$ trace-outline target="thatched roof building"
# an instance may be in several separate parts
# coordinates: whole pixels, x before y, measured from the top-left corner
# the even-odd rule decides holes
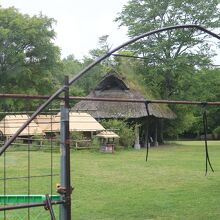
[[[69,127],[70,131],[90,132],[102,131],[106,129],[88,113],[70,112],[69,117]],[[50,122],[47,127],[47,128],[44,129],[44,132],[48,133],[53,132],[60,132],[60,113],[59,113],[53,118],[52,122],[52,126]]]
[[[0,122],[0,130],[4,136],[10,136],[14,135],[21,126],[28,120],[29,116],[25,114],[21,114],[23,115],[6,115]],[[33,121],[20,133],[19,137],[20,136],[28,136],[39,135],[43,135],[42,129]]]
[[[158,144],[158,127],[161,135],[162,133],[162,119],[173,119],[177,116],[172,111],[167,105],[151,104],[153,103],[148,104],[148,112],[145,103],[118,102],[108,101],[79,101],[73,108],[74,111],[87,112],[97,119],[127,119],[131,120],[136,124],[135,133],[136,139],[134,145],[135,148],[140,149],[140,141],[145,146],[149,138],[154,140],[154,145],[157,146]],[[100,98],[122,99],[149,100],[153,98],[150,95],[146,93],[146,89],[141,90],[141,86],[136,82],[127,81],[115,73],[111,73],[106,75],[92,92],[87,97]],[[160,138],[162,141],[162,134]],[[142,126],[138,126],[139,123]]]
[[[44,130],[49,126],[53,126],[53,122],[55,115],[51,115],[47,114],[49,115],[37,115],[35,119],[34,118],[35,123],[37,123],[39,127],[43,130]]]
[[[148,116],[146,107],[144,103],[117,102],[97,101],[81,101],[74,106],[74,111],[80,111],[87,112],[95,118],[100,118],[98,119],[107,118],[140,118]],[[129,88],[129,85],[122,80],[118,75],[114,74],[107,74],[102,80],[96,88],[87,97],[104,98],[129,99],[134,99],[145,100],[150,97],[145,97],[140,91],[133,89]],[[149,115],[159,118],[165,118],[170,119],[175,118],[175,114],[165,105],[161,106],[157,104],[148,104]]]

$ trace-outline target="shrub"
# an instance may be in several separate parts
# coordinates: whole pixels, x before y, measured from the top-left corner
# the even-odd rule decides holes
[[[87,140],[91,138],[89,138],[84,135],[83,132],[75,131],[74,131],[70,133],[70,139],[73,147],[75,147],[77,144],[77,147],[89,147],[91,144],[91,142]]]
[[[116,133],[120,136],[119,143],[120,145],[129,148],[127,147],[132,147],[133,143],[134,145],[135,135],[133,127],[123,120],[120,120],[112,119],[110,120],[105,120],[101,121],[101,124],[107,129],[113,130]]]
[[[215,128],[212,133],[213,133],[213,134],[216,140],[217,139],[220,137],[220,126],[219,126]]]

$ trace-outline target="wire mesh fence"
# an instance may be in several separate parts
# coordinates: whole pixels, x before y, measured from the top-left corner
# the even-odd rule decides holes
[[[61,201],[61,196],[57,193],[56,184],[60,183],[60,146],[59,131],[54,132],[53,127],[61,122],[53,119],[58,112],[59,103],[55,101],[54,103],[49,106],[29,124],[4,153],[0,158],[0,207],[2,211],[0,213],[0,219],[9,220],[30,219],[51,219],[50,212],[46,210],[46,199],[45,195],[49,194],[50,200],[55,202],[57,201]],[[0,148],[4,145],[7,140],[15,133],[30,116],[33,112],[28,104],[32,102],[26,102],[28,111],[12,111],[3,105],[0,115]],[[40,207],[18,209],[15,206],[36,204],[38,203],[43,203]],[[59,219],[59,205],[53,205],[53,209],[56,219]],[[4,210],[4,208],[11,207],[12,205],[15,209],[9,210]]]

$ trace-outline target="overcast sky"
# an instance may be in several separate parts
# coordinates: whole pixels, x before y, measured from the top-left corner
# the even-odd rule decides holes
[[[0,5],[3,7],[13,6],[22,12],[31,15],[39,14],[41,12],[46,16],[54,18],[58,23],[54,26],[57,36],[55,43],[61,48],[62,57],[73,54],[79,59],[88,54],[89,50],[93,49],[97,47],[99,37],[105,35],[109,35],[109,41],[111,46],[115,47],[127,40],[126,32],[126,28],[118,28],[118,24],[114,22],[114,20],[128,0],[34,0],[0,0]]]
[[[77,59],[81,59],[84,55],[88,55],[89,50],[96,48],[98,45],[98,38],[104,35],[109,35],[109,42],[113,48],[128,40],[126,28],[118,28],[118,24],[114,20],[122,9],[122,8],[129,0],[0,0],[0,4],[4,7],[14,6],[19,9],[22,13],[26,13],[32,15],[38,14],[41,12],[46,16],[54,18],[58,22],[54,27],[57,34],[57,37],[55,42],[61,49],[62,58],[68,56],[66,55],[74,54]],[[212,48],[219,54],[215,59],[215,64],[220,64],[220,54],[216,47]]]

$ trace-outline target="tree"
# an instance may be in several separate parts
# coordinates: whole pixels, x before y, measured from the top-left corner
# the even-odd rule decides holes
[[[191,97],[197,96],[197,100],[202,101],[216,101],[216,102],[220,100],[220,69],[201,69],[203,70],[198,70],[197,74],[195,74],[194,79],[194,86],[192,90],[191,88]],[[208,112],[207,111],[208,117],[208,132],[211,133],[219,126],[220,122],[220,111],[219,106],[207,106],[206,108]],[[201,108],[198,107],[193,109],[194,115],[197,120],[196,120],[191,129],[191,132],[197,132],[197,134],[203,133],[203,128],[201,115],[202,113]]]
[[[104,54],[110,49],[109,45],[107,41],[108,39],[108,35],[106,35],[99,38],[98,46],[99,47],[94,49],[90,50],[89,55],[84,57],[81,61],[77,60],[74,56],[75,55],[70,55],[65,58],[61,61],[61,69],[62,74],[60,74],[60,70],[57,72],[56,70],[56,77],[60,83],[64,83],[63,82],[64,75],[68,75],[71,79],[73,77],[80,72],[83,68],[88,66],[90,64],[96,59],[100,56]],[[93,90],[100,80],[100,78],[108,72],[111,68],[111,60],[106,60],[101,63],[102,64],[97,65],[90,70],[90,74],[86,74],[70,87],[70,94],[74,96],[83,96],[87,95]]]
[[[209,36],[195,29],[180,29],[176,30],[171,30],[152,35],[137,42],[128,47],[134,55],[142,56],[146,58],[140,66],[139,72],[143,75],[146,87],[150,87],[154,91],[158,91],[162,99],[191,99],[198,100],[199,96],[199,90],[195,91],[196,78],[195,75],[201,73],[197,71],[211,62],[211,58],[215,55],[208,43]],[[212,0],[208,1],[204,0],[199,1],[185,0],[130,0],[123,8],[116,20],[120,25],[128,27],[128,34],[131,38],[146,32],[163,27],[184,24],[196,24],[216,31],[220,26],[219,0]],[[177,120],[167,123],[172,125],[167,130],[167,134],[179,134],[192,128],[195,124],[199,125],[197,112],[194,108],[190,108],[186,106],[170,106],[178,115]]]
[[[147,58],[147,63],[150,70],[146,76],[146,81],[155,76],[159,78],[158,87],[163,98],[168,98],[180,91],[180,82],[185,86],[189,81],[183,83],[187,74],[191,75],[195,71],[194,67],[204,65],[211,62],[211,58],[214,54],[205,40],[209,37],[200,31],[194,29],[182,30],[172,30],[153,35],[134,44],[129,48],[135,53],[143,56]],[[120,22],[120,25],[128,27],[128,36],[133,37],[148,31],[168,26],[182,24],[197,24],[211,29],[220,27],[220,15],[218,7],[220,0],[212,0],[208,1],[204,0],[198,1],[184,0],[130,0],[116,19],[116,21]]]
[[[83,64],[78,60],[73,56],[75,55],[69,55],[61,61],[61,71],[57,72],[56,75],[57,78],[61,85],[62,84],[64,83],[64,78],[65,76],[69,76],[69,78],[71,78],[75,75],[80,72],[80,71],[83,67]],[[85,94],[84,88],[78,85],[76,85],[77,83],[70,87],[70,95],[77,96],[84,96]],[[61,73],[63,74],[60,74]]]
[[[112,69],[112,61],[109,57],[109,59],[105,60],[98,65],[97,65],[90,70],[90,74],[85,75],[76,82],[72,88],[72,94],[75,95],[88,95],[96,86],[101,79],[102,75],[103,76]],[[76,71],[77,69],[77,64],[82,68],[87,66],[90,64],[99,57],[106,53],[107,53],[110,48],[109,44],[108,43],[108,35],[104,35],[99,38],[98,44],[98,48],[97,48],[90,50],[89,55],[84,57],[82,61],[78,61],[74,59],[70,60],[71,59],[68,59],[69,63],[65,62],[68,60],[62,60],[66,70],[67,68],[70,73],[71,73],[72,77],[80,71]]]
[[[89,54],[91,55],[92,59],[94,59],[94,60],[105,54],[110,51],[111,47],[109,44],[108,40],[109,36],[110,35],[104,35],[100,37],[99,36],[98,44],[98,48],[97,48],[90,50]],[[106,68],[106,72],[107,71],[111,70],[112,66],[114,66],[114,63],[112,57],[108,57],[108,58],[104,60],[101,62],[102,66]]]
[[[26,14],[23,14],[13,7],[5,8],[0,7],[0,86],[0,92],[13,93],[11,92],[31,94],[50,94],[55,88],[55,83],[53,77],[53,72],[59,67],[60,52],[58,47],[54,45],[53,40],[55,37],[55,33],[53,29],[54,19],[46,17],[41,14],[37,16],[30,16]]]

